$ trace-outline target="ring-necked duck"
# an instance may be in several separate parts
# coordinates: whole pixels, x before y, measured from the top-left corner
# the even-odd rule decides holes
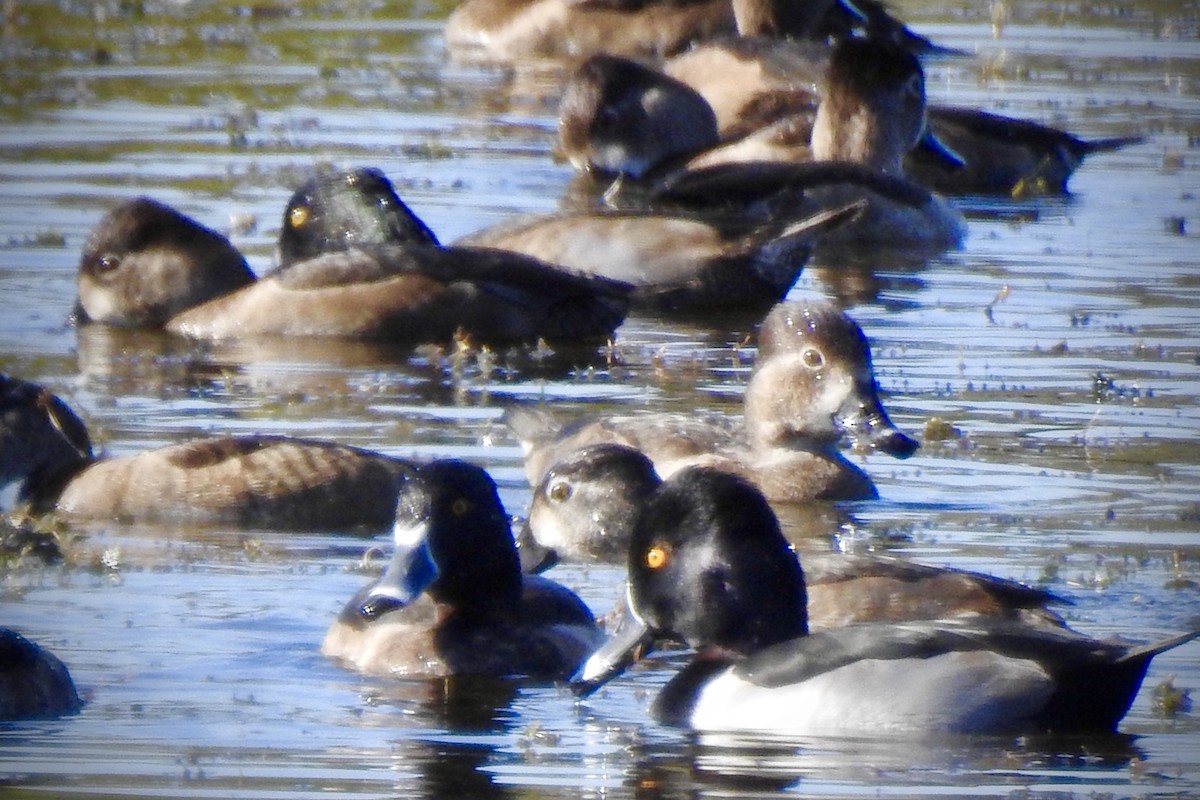
[[[990,734],[995,732],[1113,730],[1130,707],[1153,656],[1200,636],[1200,630],[1144,646],[1102,641],[1062,628],[991,618],[859,624],[810,634],[805,619],[806,596],[802,569],[763,496],[744,479],[714,470],[694,467],[666,481],[649,500],[635,526],[628,559],[627,611],[618,629],[577,675],[576,690],[587,694],[627,667],[636,648],[658,637],[685,641],[697,655],[666,685],[654,703],[654,715],[664,722],[705,730],[769,731],[797,735],[890,735],[903,730]]]
[[[577,169],[653,180],[675,170],[749,161],[811,160],[810,138],[830,51],[800,42],[739,38],[706,43],[671,59],[660,70],[621,58],[600,55],[581,64],[566,84],[559,112],[560,153]],[[926,139],[903,156],[907,176],[935,191],[950,195],[985,194],[1013,196],[1066,194],[1068,179],[1087,156],[1141,142],[1141,136],[1086,140],[1049,126],[968,108],[929,105],[926,116],[931,136],[959,158],[949,158]]]
[[[531,485],[537,485],[548,468],[572,451],[597,442],[618,442],[645,452],[663,477],[690,464],[703,463],[747,475],[776,503],[873,498],[877,493],[868,476],[838,451],[839,440],[847,433],[897,458],[909,457],[919,445],[892,424],[880,401],[866,337],[855,322],[833,306],[786,302],[773,308],[759,328],[757,361],[744,395],[744,421],[671,414],[617,415],[582,419],[566,426],[536,408],[512,406],[504,417],[526,450],[526,471]]]
[[[35,384],[0,374],[0,487],[21,480],[18,498],[37,514],[53,512],[75,519],[110,519],[136,522],[166,520],[292,529],[335,529],[360,526],[383,530],[393,518],[402,476],[413,470],[410,463],[377,453],[329,442],[276,436],[212,437],[150,450],[131,456],[96,459],[84,424],[62,399]]]
[[[598,53],[648,57],[669,55],[682,50],[690,44],[737,31],[768,36],[821,41],[859,36],[890,41],[919,53],[943,50],[892,17],[884,4],[875,0],[807,0],[798,3],[775,0],[664,0],[465,0],[449,15],[444,30],[445,45],[457,56],[498,61],[516,61],[536,57],[585,57]]]
[[[852,220],[859,209],[854,205],[799,219],[778,219],[765,224],[726,220],[719,225],[687,215],[593,212],[589,211],[524,216],[460,239],[452,249],[464,253],[510,253],[512,259],[535,258],[560,266],[568,280],[583,280],[587,274],[633,287],[629,299],[636,305],[669,312],[721,311],[761,313],[784,296],[801,272],[813,245],[824,233]],[[312,192],[306,193],[302,226],[286,225],[280,239],[280,252],[306,254],[348,240],[359,246],[414,237],[393,233],[399,225],[375,223],[371,218],[380,201],[368,182],[360,180],[345,190],[325,193],[337,202],[326,202]]]
[[[53,654],[9,628],[0,627],[0,721],[53,717],[77,712],[82,704],[68,670],[64,663]]]
[[[924,73],[916,56],[888,43],[848,40],[834,47],[826,78],[826,92],[819,103],[811,134],[812,161],[734,163],[680,170],[662,179],[651,195],[654,199],[693,208],[733,208],[769,218],[786,210],[793,215],[865,200],[867,206],[855,220],[823,236],[819,244],[861,249],[868,248],[934,250],[960,245],[967,229],[961,215],[942,199],[904,176],[903,158],[926,134]]]
[[[394,525],[395,552],[383,575],[357,593],[328,630],[321,652],[369,674],[422,677],[472,674],[560,679],[570,676],[602,639],[589,610],[577,596],[558,584],[538,576],[523,577],[509,521],[490,476],[483,469],[454,459],[423,464],[406,482]]]
[[[1063,620],[1045,606],[1066,601],[1049,592],[980,573],[929,565],[886,556],[830,553],[804,554],[804,569],[808,592],[807,617],[810,628],[820,630],[866,621],[925,619],[972,615],[996,616],[1059,625]],[[636,518],[644,505],[662,483],[648,458],[641,452],[622,445],[607,443],[581,448],[550,468],[534,492],[523,535],[531,542],[530,550],[545,548],[542,559],[612,563],[626,560]]]
[[[459,243],[505,249],[561,265],[573,273],[598,276],[632,285],[631,301],[635,306],[660,312],[685,314],[746,311],[759,313],[784,298],[798,278],[814,248],[843,227],[853,226],[864,211],[863,203],[853,200],[826,208],[766,215],[765,219],[750,220],[734,212],[705,218],[687,213],[581,211],[525,216],[464,237]]]
[[[584,57],[599,52],[646,56],[665,55],[684,49],[689,43],[734,30],[735,20],[729,0],[690,0],[686,2],[655,0],[464,0],[448,17],[443,33],[448,49],[458,57],[505,62],[540,57]]]
[[[261,279],[211,291],[213,263],[246,265],[227,240],[173,209],[143,197],[114,208],[96,227],[84,248],[78,275],[78,318],[124,326],[164,326],[170,332],[203,339],[229,339],[264,335],[356,337],[411,343],[449,341],[459,330],[482,341],[561,341],[607,338],[622,321],[628,307],[628,285],[571,273],[520,254],[504,251],[437,246],[428,230],[397,197],[385,177],[370,169],[317,176],[318,190],[302,186],[285,211],[280,251],[286,255],[307,254],[304,260],[287,262]],[[342,230],[314,237],[298,229],[331,230],[328,215],[313,212],[317,202],[358,230],[357,238]],[[313,243],[333,243],[338,250],[312,256]],[[360,218],[351,218],[346,209],[369,200]],[[197,284],[209,289],[203,296],[192,288]]]

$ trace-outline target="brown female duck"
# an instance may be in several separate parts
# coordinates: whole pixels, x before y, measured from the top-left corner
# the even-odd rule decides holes
[[[868,475],[838,452],[838,442],[847,433],[894,457],[907,458],[919,445],[893,425],[880,402],[866,338],[856,323],[834,307],[790,302],[775,306],[760,326],[756,364],[744,396],[744,419],[667,414],[631,414],[586,418],[566,424],[535,408],[513,406],[504,415],[526,452],[526,471],[530,484],[536,486],[549,468],[576,449],[600,442],[618,442],[646,453],[663,477],[691,464],[705,464],[741,474],[755,482],[772,501],[785,503],[871,498],[878,494]]]
[[[449,341],[459,331],[481,341],[566,341],[606,339],[625,317],[630,287],[601,278],[573,274],[528,257],[504,251],[441,246],[398,198],[386,178],[372,169],[317,177],[324,189],[299,189],[285,212],[281,251],[291,261],[257,281],[247,281],[245,263],[224,238],[170,208],[144,197],[122,204],[97,225],[85,246],[78,275],[78,313],[80,320],[130,326],[162,326],[170,332],[195,338],[218,340],[270,335],[348,337],[412,343]],[[332,208],[332,197],[347,197],[344,207],[367,201],[370,212],[353,222],[356,237],[343,231],[308,237],[297,232],[310,226],[328,232],[331,223],[311,209],[317,200]],[[211,278],[215,263],[239,280]],[[322,243],[338,249],[313,254]]]
[[[35,513],[56,513],[70,519],[106,519],[132,522],[173,521],[291,529],[383,528],[392,521],[402,476],[413,470],[410,463],[377,453],[328,442],[279,436],[212,437],[154,449],[128,457],[96,458],[84,424],[62,399],[35,384],[0,374],[0,487],[19,480],[19,498]]]
[[[867,621],[927,619],[975,615],[994,616],[1060,625],[1061,617],[1046,608],[1047,604],[1067,602],[1049,592],[980,573],[919,563],[893,557],[866,554],[806,553],[803,560],[808,591],[808,622],[813,629],[826,629]],[[535,489],[527,521],[527,535],[534,546],[551,550],[553,556],[567,561],[617,563],[626,559],[635,522],[645,504],[662,482],[649,459],[638,450],[606,442],[582,448],[551,467]]]
[[[674,170],[734,162],[811,160],[810,138],[828,67],[829,48],[808,43],[740,36],[698,46],[666,62],[662,70],[621,58],[602,56],[583,62],[566,83],[559,116],[560,152],[575,168],[610,175],[658,178]],[[1143,141],[1139,136],[1087,140],[1050,126],[978,110],[932,104],[927,109],[929,136],[902,157],[905,172],[918,183],[948,195],[979,194],[1017,196],[1066,194],[1068,179],[1087,157]],[[936,140],[944,149],[927,146]],[[945,148],[957,157],[946,158]]]

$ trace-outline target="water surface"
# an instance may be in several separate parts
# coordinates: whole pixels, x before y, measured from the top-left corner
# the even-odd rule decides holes
[[[74,269],[88,228],[121,199],[148,193],[232,235],[259,272],[268,269],[285,199],[316,164],[380,166],[418,213],[447,241],[513,215],[579,202],[580,185],[552,156],[558,69],[545,63],[513,69],[453,61],[439,37],[449,3],[27,3],[5,4],[0,64],[0,370],[45,383],[83,414],[96,441],[115,455],[216,432],[278,432],[330,438],[399,455],[468,457],[490,468],[512,513],[528,504],[518,445],[497,420],[507,403],[544,399],[569,414],[610,407],[736,412],[753,359],[750,321],[709,328],[635,316],[621,328],[611,353],[537,360],[509,352],[457,359],[435,349],[264,341],[204,348],[157,335],[70,327]],[[1098,636],[1160,637],[1195,625],[1200,611],[1200,260],[1197,238],[1200,42],[1193,4],[1008,4],[905,1],[895,7],[922,32],[972,55],[929,64],[929,89],[936,101],[972,105],[1067,127],[1086,138],[1143,134],[1145,143],[1093,159],[1072,180],[1073,197],[1047,201],[966,201],[973,218],[966,248],[925,263],[813,264],[792,294],[835,298],[865,327],[895,422],[918,435],[937,416],[963,435],[926,444],[910,461],[865,457],[882,497],[821,516],[784,515],[798,548],[885,551],[1042,584],[1071,599],[1070,624]],[[1159,712],[1153,690],[1166,681],[1200,692],[1200,644],[1160,655],[1118,736],[1066,739],[823,741],[699,740],[648,721],[648,701],[671,673],[671,660],[645,664],[581,707],[561,688],[455,681],[433,684],[361,678],[320,657],[318,645],[331,618],[373,570],[364,553],[387,542],[333,531],[307,535],[103,524],[73,531],[71,563],[48,569],[24,563],[1,574],[0,621],[53,648],[70,666],[89,703],[78,717],[0,727],[0,781],[13,796],[329,797],[688,796],[887,796],[1174,797],[1200,794],[1200,716]],[[619,593],[619,570],[562,566],[554,572],[601,613]]]

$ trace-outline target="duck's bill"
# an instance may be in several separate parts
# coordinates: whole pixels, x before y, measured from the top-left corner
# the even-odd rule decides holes
[[[373,608],[387,609],[411,604],[432,585],[439,575],[439,569],[428,547],[427,532],[423,525],[395,532],[396,548],[392,558],[380,579],[370,588],[360,610],[366,616],[372,616]]]
[[[591,655],[571,680],[571,688],[577,696],[586,697],[620,674],[639,658],[643,649],[651,643],[653,637],[649,627],[633,608],[627,587],[623,606],[620,610],[618,623],[609,639]]]
[[[873,384],[869,390],[865,388],[855,393],[845,401],[836,417],[837,424],[845,432],[853,436],[857,441],[866,443],[875,449],[901,459],[910,457],[920,446],[919,442],[901,431],[892,423],[881,403]]]
[[[538,542],[533,534],[527,520],[519,526],[516,542],[522,573],[527,575],[540,574],[559,563],[560,557],[557,551],[553,548],[545,546]]]

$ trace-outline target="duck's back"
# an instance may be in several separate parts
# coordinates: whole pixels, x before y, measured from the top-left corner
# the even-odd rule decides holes
[[[649,1],[628,3],[599,0],[466,0],[449,15],[444,32],[447,47],[455,54],[492,60],[512,61],[536,57],[583,57],[600,52],[631,56],[668,55],[681,50],[692,42],[734,29],[733,10],[728,0]]]
[[[565,679],[571,675],[603,639],[588,610],[573,594],[551,581],[532,575],[525,579],[520,606],[505,618],[480,620],[469,615],[444,617],[437,605],[427,596],[375,620],[366,621],[343,614],[329,629],[322,645],[322,654],[344,662],[361,672],[381,676],[431,678],[456,675],[523,676],[539,679]]]
[[[405,462],[351,447],[308,440],[264,436],[210,438],[97,462],[72,479],[57,500],[58,512],[82,518],[137,521],[176,520],[298,529],[357,527],[383,528],[393,520],[401,475],[411,468]]]

